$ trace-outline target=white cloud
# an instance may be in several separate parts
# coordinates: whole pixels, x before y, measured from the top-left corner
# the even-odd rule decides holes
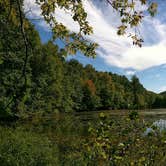
[[[41,12],[39,6],[35,4],[35,1],[33,0],[24,0],[24,10],[27,15],[32,18],[42,18],[40,16]]]
[[[138,48],[132,45],[131,39],[126,36],[120,37],[116,34],[116,28],[119,24],[118,20],[119,16],[114,12],[111,7],[106,6],[102,4],[98,6],[90,1],[86,0],[84,3],[85,8],[88,14],[88,19],[90,23],[94,28],[94,34],[87,38],[91,40],[97,42],[100,46],[97,51],[99,56],[103,58],[108,64],[123,68],[132,68],[138,70],[143,70],[148,68],[166,63],[166,38],[165,40],[166,32],[166,25],[161,23],[160,20],[154,19],[147,17],[144,22],[141,26],[141,31],[147,42],[145,44],[142,48]],[[55,12],[57,20],[63,23],[72,31],[77,32],[79,28],[77,24],[72,20],[71,13],[67,13],[59,9]],[[25,11],[30,7],[32,8],[31,18],[39,17],[40,13],[40,9],[34,4],[34,0],[25,0]],[[42,23],[42,27],[46,25]]]
[[[139,70],[147,69],[148,68],[159,65],[166,63],[166,46],[162,43],[159,44],[151,46],[145,46],[141,48],[132,47],[132,48],[126,50],[126,52],[121,55],[123,56],[120,56],[117,63],[115,61],[115,65],[123,68],[130,67]],[[110,61],[111,64],[110,56],[107,57],[108,62]]]
[[[165,92],[166,90],[166,86],[162,86],[159,90],[159,92]]]
[[[136,71],[131,70],[127,70],[126,73],[126,75],[131,76],[135,75],[136,73]]]

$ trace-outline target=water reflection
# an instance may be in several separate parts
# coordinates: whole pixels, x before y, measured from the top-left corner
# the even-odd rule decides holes
[[[160,119],[161,120],[156,120],[158,121],[153,122],[152,127],[147,128],[145,132],[145,135],[148,135],[150,133],[154,133],[155,132],[153,128],[153,126],[156,127],[161,131],[166,130],[166,120]]]
[[[159,120],[154,122],[153,125],[157,127],[161,130],[166,130],[166,120],[161,119]]]

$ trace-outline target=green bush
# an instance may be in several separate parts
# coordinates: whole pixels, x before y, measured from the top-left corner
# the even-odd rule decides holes
[[[166,132],[164,131],[161,132],[157,127],[151,134],[146,135],[145,132],[147,128],[148,128],[150,124],[145,123],[145,121],[139,117],[139,115],[135,112],[131,112],[128,117],[124,117],[117,119],[108,118],[101,113],[100,122],[94,128],[93,126],[89,128],[90,133],[91,133],[89,138],[84,145],[85,150],[84,151],[84,155],[88,162],[88,165],[121,166],[145,166],[143,165],[150,166],[155,166],[159,165],[161,166],[165,166],[166,160],[166,151],[165,153],[166,145]]]
[[[54,166],[58,164],[57,155],[58,154],[56,149],[57,149],[55,145],[54,145],[45,137],[40,136],[37,134],[30,132],[24,131],[21,129],[13,129],[5,127],[0,127],[0,165],[3,166]]]

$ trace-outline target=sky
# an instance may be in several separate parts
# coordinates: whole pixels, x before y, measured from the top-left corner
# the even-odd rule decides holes
[[[130,38],[126,36],[118,36],[116,32],[117,28],[120,24],[118,14],[107,4],[98,0],[83,0],[85,10],[87,11],[88,16],[88,20],[94,31],[92,35],[86,38],[90,40],[98,43],[97,56],[95,59],[86,57],[80,53],[76,55],[71,57],[69,55],[68,59],[74,58],[78,60],[85,65],[88,64],[92,64],[96,69],[100,71],[108,71],[119,74],[126,75],[130,79],[132,75],[136,75],[139,77],[140,81],[147,89],[158,93],[166,90],[166,0],[155,0],[158,4],[158,11],[157,15],[153,18],[147,15],[139,27],[140,32],[144,39],[143,48],[138,48],[137,46],[133,46]],[[61,22],[68,27],[71,31],[78,32],[78,24],[73,21],[70,13],[67,13],[60,9],[57,9],[55,15],[58,21]],[[42,42],[46,42],[51,38],[51,33],[48,26],[44,21],[40,20],[41,21],[32,21],[35,25],[36,29],[38,30],[42,40]],[[38,6],[34,4],[34,0],[25,0],[24,5],[25,12],[31,10],[27,16],[29,19],[40,18],[40,10]],[[146,6],[141,7],[138,3],[138,10],[146,10]]]

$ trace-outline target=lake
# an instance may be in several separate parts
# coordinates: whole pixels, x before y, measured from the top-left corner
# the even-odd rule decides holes
[[[79,122],[81,126],[82,125],[86,125],[90,122],[91,123],[98,120],[99,118],[99,114],[102,113],[103,113],[111,118],[115,118],[124,117],[128,115],[130,111],[128,110],[113,110],[109,111],[105,110],[106,111],[93,111],[85,112],[67,113],[58,113],[46,115],[32,115],[31,118],[25,119],[19,123],[22,123],[26,126],[27,125],[33,126],[34,124],[34,127],[39,125],[43,126],[47,126],[48,125],[49,127],[52,126],[65,123],[66,121],[70,121],[68,123],[70,122],[70,125],[77,123],[77,127]],[[155,109],[151,110],[150,109],[146,110],[138,110],[140,116],[146,120],[152,122],[153,122],[157,121],[161,119],[166,120],[166,109]]]
[[[89,124],[93,124],[98,123],[99,119],[99,115],[101,111],[95,111],[91,112],[84,112],[74,113],[70,114],[64,113],[53,114],[40,116],[36,115],[29,119],[23,120],[16,125],[20,126],[20,125],[24,127],[28,130],[43,134],[43,133],[52,138],[56,140],[57,139],[61,141],[64,139],[67,140],[72,138],[73,137],[80,137],[82,138],[87,136]],[[151,123],[161,120],[166,120],[166,109],[157,109],[155,110],[141,110],[139,111],[140,117],[147,121]],[[109,117],[113,119],[116,119],[121,118],[127,116],[130,111],[125,110],[121,111],[119,110],[115,110],[117,111],[103,111],[101,112],[105,114]]]
[[[95,127],[99,122],[99,115],[101,112],[98,111],[94,112],[85,112],[69,114],[61,113],[57,114],[41,115],[36,114],[32,115],[28,118],[21,120],[6,130],[6,129],[1,128],[2,132],[8,133],[5,136],[4,134],[0,137],[4,138],[5,146],[8,145],[8,139],[11,140],[10,135],[7,130],[13,134],[13,138],[17,140],[13,142],[13,148],[21,138],[25,144],[27,143],[29,147],[29,142],[25,141],[23,135],[29,135],[28,141],[31,140],[35,147],[39,144],[35,141],[37,137],[38,139],[48,138],[48,143],[51,142],[51,148],[55,146],[57,150],[58,160],[61,164],[59,165],[66,165],[75,161],[77,162],[74,166],[78,164],[78,159],[81,158],[82,152],[82,146],[86,141],[91,139],[91,136],[88,131],[90,124]],[[158,110],[140,110],[140,117],[146,121],[152,124],[156,121],[157,125],[165,124],[166,116],[166,109],[162,109]],[[126,118],[130,111],[123,110],[123,111],[118,110],[114,111],[101,111],[108,116],[108,118],[116,120],[119,123],[121,119]],[[111,133],[116,135],[118,130],[121,132],[117,126],[115,131]],[[40,145],[36,148],[40,151]],[[134,138],[131,134],[131,138]],[[27,152],[28,150],[30,148],[27,148]],[[14,128],[11,130],[10,128]],[[19,145],[22,146],[22,144]]]

